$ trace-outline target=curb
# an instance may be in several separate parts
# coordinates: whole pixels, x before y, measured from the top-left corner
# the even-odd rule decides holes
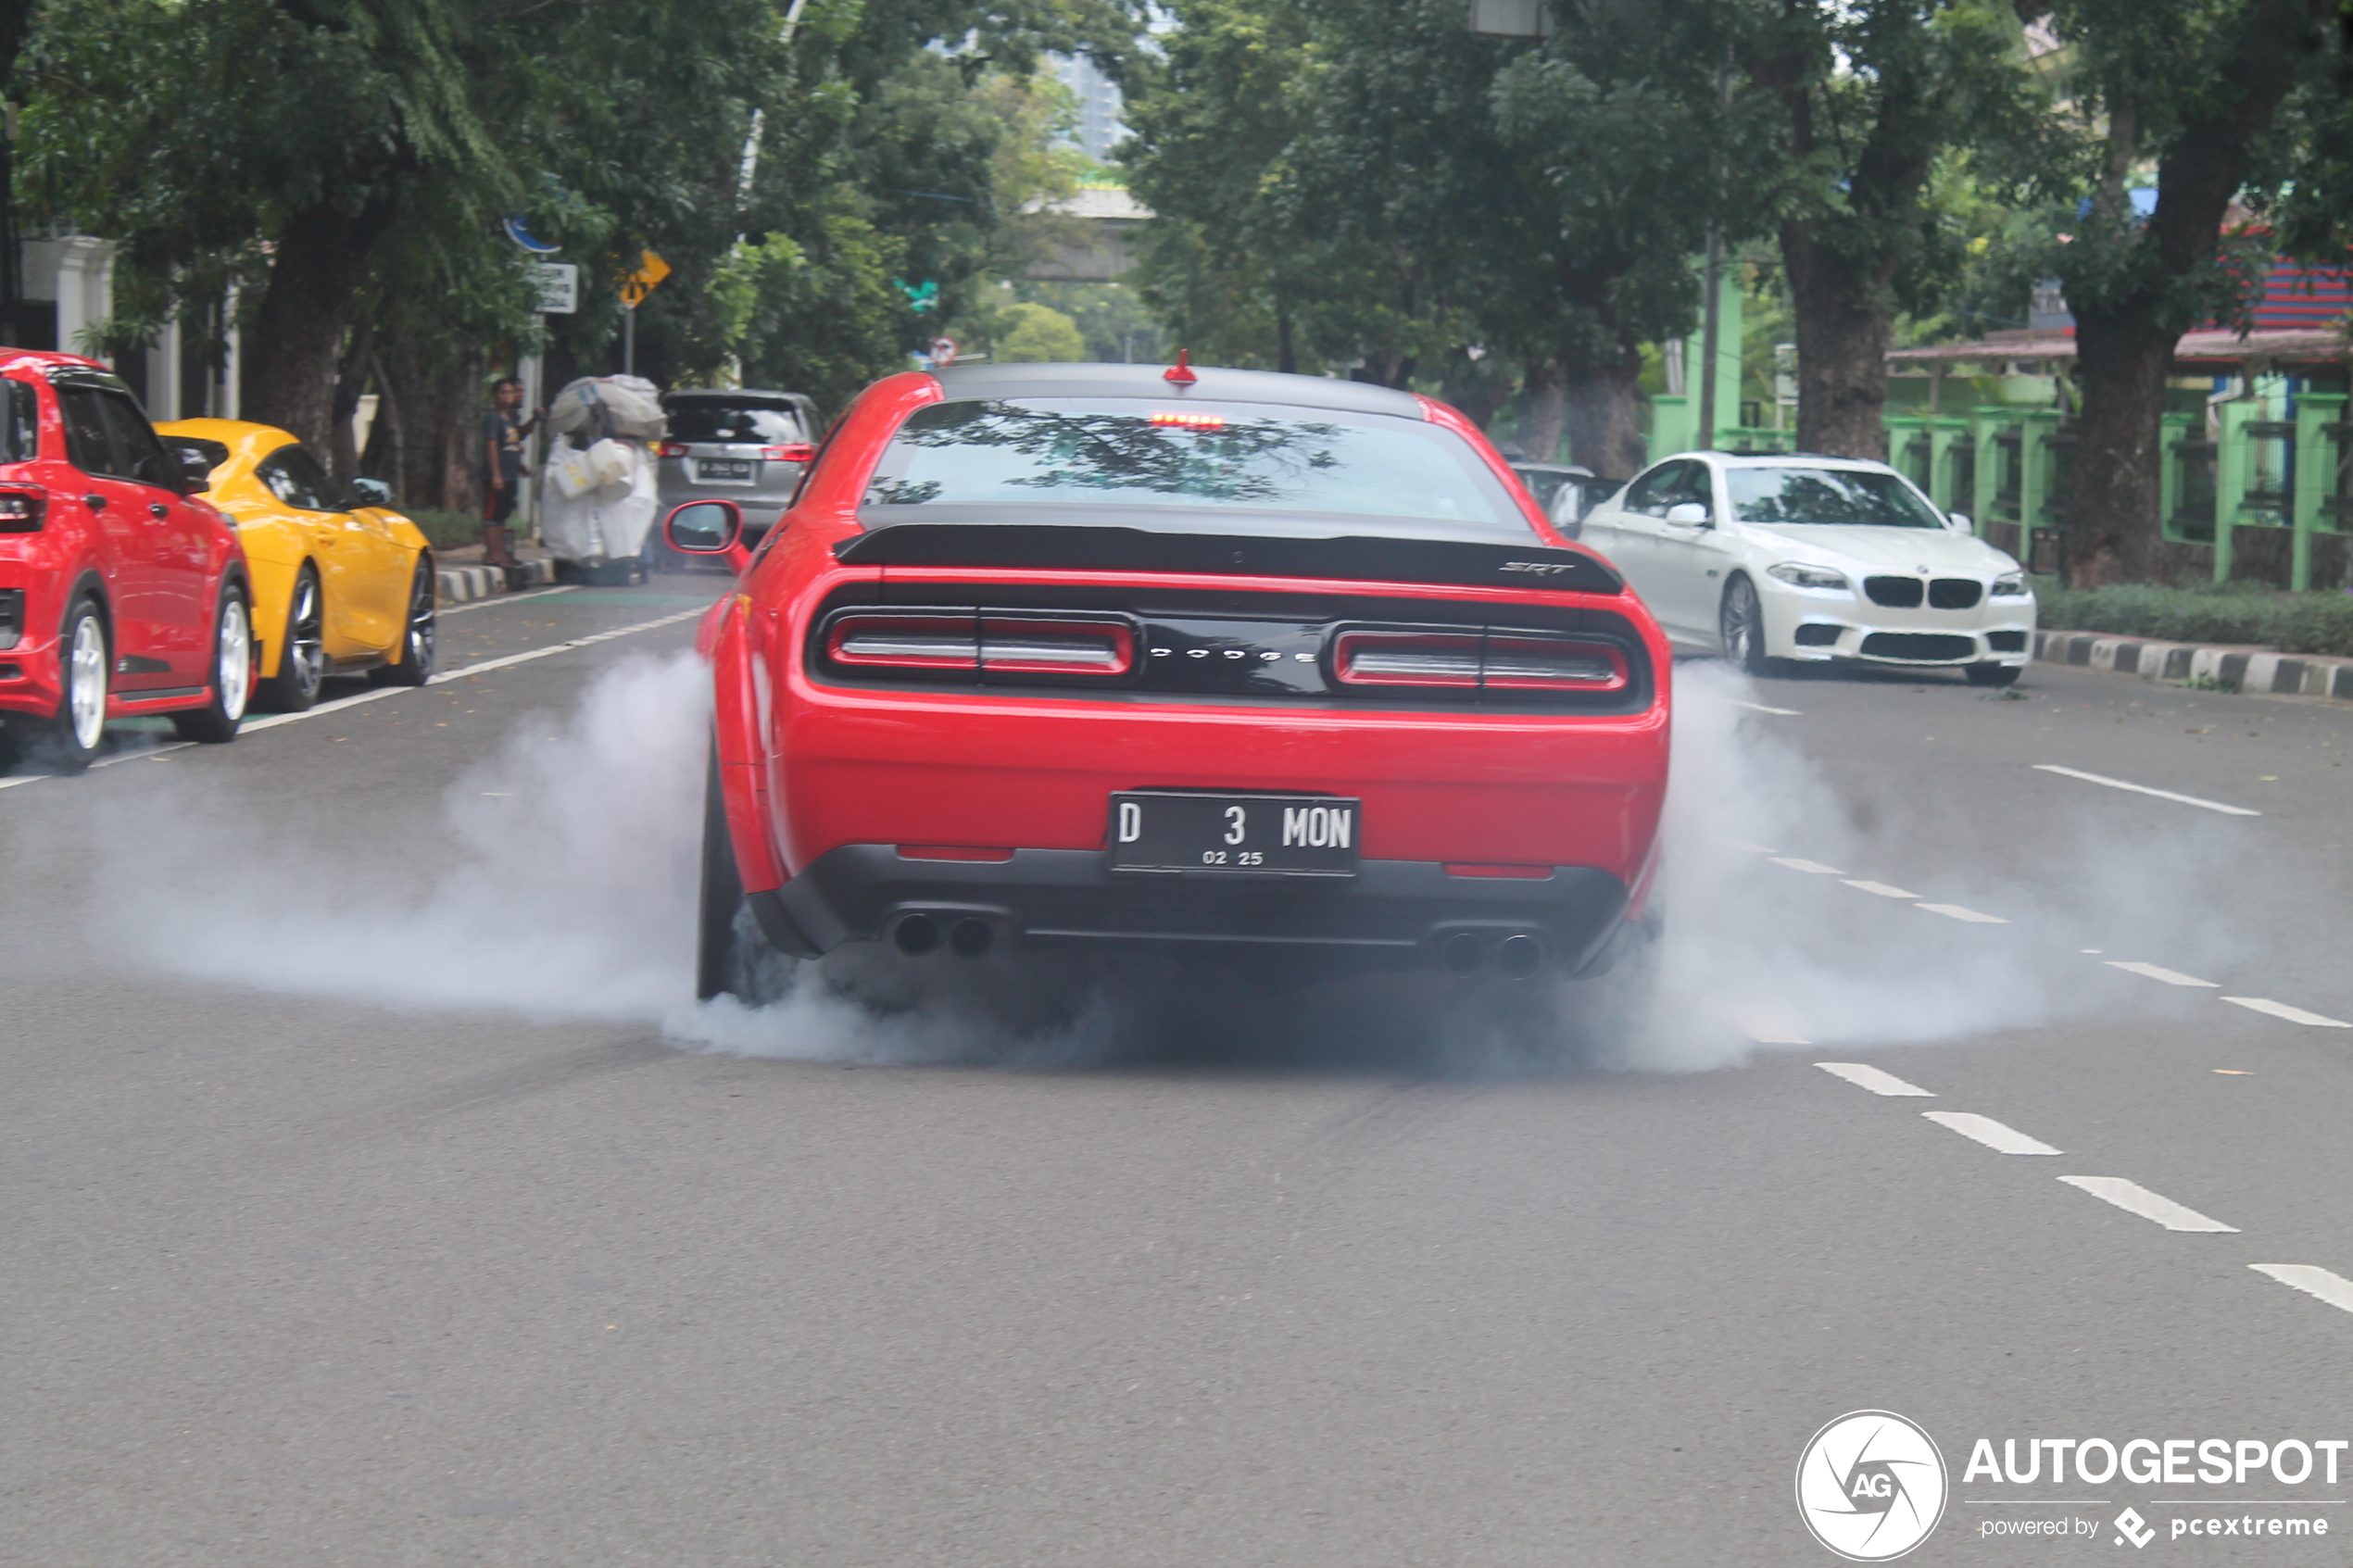
[[[438,600],[445,604],[471,601],[530,586],[551,584],[555,582],[554,562],[549,558],[525,560],[512,571],[486,566],[466,566],[436,569]]]
[[[2327,656],[2292,656],[2238,646],[2196,645],[2146,640],[2095,633],[2038,631],[2034,635],[2034,658],[2039,661],[2139,675],[2144,681],[2204,679],[2250,694],[2301,695],[2353,701],[2353,659]]]

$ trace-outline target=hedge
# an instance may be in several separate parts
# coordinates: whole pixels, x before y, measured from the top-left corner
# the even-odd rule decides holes
[[[2045,629],[2090,632],[2187,643],[2250,644],[2295,654],[2353,656],[2353,592],[2330,591],[2289,594],[2237,583],[2188,587],[2119,585],[2082,591],[2067,590],[2047,580],[2037,580],[2038,622]]]

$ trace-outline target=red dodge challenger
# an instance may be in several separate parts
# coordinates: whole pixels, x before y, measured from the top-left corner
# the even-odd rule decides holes
[[[1420,965],[1517,977],[1599,972],[1646,921],[1668,757],[1669,650],[1653,619],[1605,560],[1557,535],[1477,429],[1449,407],[1403,392],[1331,380],[1184,366],[1000,365],[897,375],[870,386],[837,423],[783,521],[749,554],[732,502],[689,502],[667,520],[673,546],[731,558],[742,579],[701,625],[717,700],[703,865],[698,993],[749,995],[765,946],[801,959],[875,943],[927,964],[1049,947],[1313,961],[1316,972]]]

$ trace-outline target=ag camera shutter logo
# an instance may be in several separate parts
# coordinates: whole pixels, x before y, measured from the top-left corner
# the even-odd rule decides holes
[[[1948,1475],[1940,1450],[1923,1429],[1901,1415],[1882,1411],[1859,1411],[1840,1417],[1822,1427],[1806,1445],[1797,1467],[1795,1490],[1798,1509],[1810,1532],[1828,1550],[1850,1562],[1881,1562],[1902,1557],[1928,1537],[1940,1521],[1948,1498]]]

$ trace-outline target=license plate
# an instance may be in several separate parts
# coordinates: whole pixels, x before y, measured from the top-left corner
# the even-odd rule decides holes
[[[750,481],[753,476],[753,463],[749,459],[699,459],[698,463],[698,478],[706,481]]]
[[[1113,871],[1167,872],[1352,877],[1357,870],[1361,801],[1326,797],[1210,793],[1122,792],[1111,797],[1110,847]]]

